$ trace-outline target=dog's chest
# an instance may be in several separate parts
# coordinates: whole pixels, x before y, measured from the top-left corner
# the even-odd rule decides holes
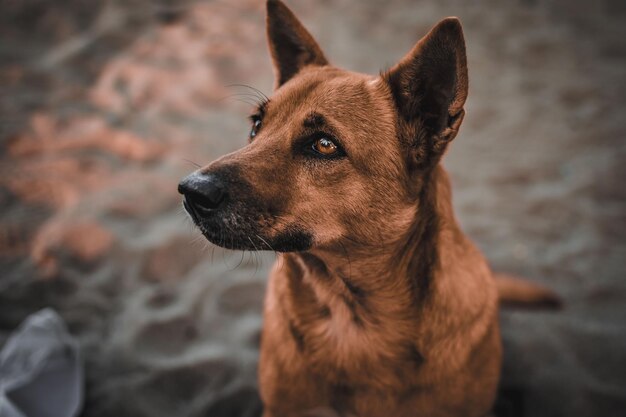
[[[326,377],[339,383],[361,384],[368,379],[380,387],[404,384],[416,378],[424,360],[413,340],[402,336],[392,322],[382,323],[376,320],[372,320],[364,313],[356,321],[353,309],[340,303],[331,307],[331,315],[312,321],[303,326],[303,339],[305,344],[300,352],[314,372],[323,373]]]
[[[402,295],[377,293],[366,287],[360,291],[349,287],[342,278],[330,276],[323,277],[303,274],[300,268],[290,268],[288,263],[286,268],[280,269],[270,282],[267,324],[276,321],[284,331],[283,336],[292,339],[290,344],[294,360],[301,361],[310,372],[332,384],[362,385],[366,381],[375,389],[404,385],[417,379],[424,360],[418,347],[416,323],[408,318],[404,311],[398,307]]]

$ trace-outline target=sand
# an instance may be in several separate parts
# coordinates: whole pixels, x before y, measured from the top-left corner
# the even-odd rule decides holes
[[[84,417],[259,416],[256,376],[261,311],[267,271],[275,255],[226,251],[206,244],[182,213],[176,187],[178,180],[199,165],[244,145],[248,129],[248,99],[246,87],[224,87],[241,82],[271,93],[273,78],[265,42],[263,2],[251,0],[171,3],[72,0],[54,8],[35,0],[0,4],[0,284],[0,344],[27,315],[47,305],[58,310],[83,347],[87,378]],[[505,354],[499,416],[618,416],[626,411],[626,186],[626,107],[626,8],[621,1],[509,0],[386,1],[328,0],[291,3],[336,65],[373,74],[395,62],[439,19],[452,14],[461,17],[466,33],[471,86],[465,123],[444,161],[453,179],[455,209],[465,231],[476,241],[496,269],[524,275],[556,289],[566,304],[561,312],[502,312]]]

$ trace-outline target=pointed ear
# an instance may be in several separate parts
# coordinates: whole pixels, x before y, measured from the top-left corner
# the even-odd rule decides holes
[[[467,96],[468,84],[465,44],[461,24],[457,18],[447,18],[438,23],[403,59],[383,76],[390,87],[397,107],[404,120],[412,125],[418,124],[433,141],[430,148],[435,152],[444,150],[447,143],[456,136],[464,115],[464,104]]]
[[[273,59],[276,76],[276,89],[290,79],[304,67],[308,65],[316,65],[321,66],[329,64],[322,51],[314,39],[290,10],[280,0],[267,0],[267,34],[270,51]]]

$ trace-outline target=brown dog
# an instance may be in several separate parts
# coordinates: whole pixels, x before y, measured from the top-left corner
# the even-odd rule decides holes
[[[378,76],[358,74],[331,67],[317,43],[283,3],[267,1],[269,43],[277,75],[277,90],[254,114],[249,145],[204,167],[180,182],[185,207],[208,240],[224,247],[249,250],[270,249],[281,253],[270,277],[266,300],[260,364],[260,387],[266,417],[288,417],[333,410],[341,415],[370,416],[487,416],[494,401],[501,365],[501,345],[498,321],[498,288],[484,257],[461,231],[452,212],[450,185],[439,160],[461,126],[468,86],[464,40],[459,20],[449,17],[438,24],[394,67]],[[549,291],[509,278],[500,281],[500,289],[509,302],[554,302]]]

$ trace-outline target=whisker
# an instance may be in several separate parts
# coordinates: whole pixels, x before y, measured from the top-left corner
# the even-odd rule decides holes
[[[220,98],[216,101],[220,102],[224,101],[228,99],[239,97],[243,98],[244,97],[251,99],[255,104],[256,105],[262,105],[264,100],[264,99],[255,94],[247,93],[234,93]]]
[[[266,95],[260,90],[256,88],[246,84],[242,84],[237,83],[233,84],[226,85],[226,88],[239,87],[247,88],[255,92],[265,101],[269,101],[269,97]]]
[[[252,276],[253,279],[255,277],[257,272],[258,272],[258,250],[252,239],[248,236],[247,237],[248,239],[252,245],[255,249],[255,252],[251,252],[254,254],[255,260],[255,271]],[[257,237],[259,236],[255,234]]]
[[[235,98],[233,98],[233,100],[239,102],[244,103],[252,107],[257,106],[258,103],[256,102],[251,101],[251,99]]]
[[[268,246],[269,249],[275,252],[277,251],[263,238],[260,235],[256,234],[255,234],[264,244]]]
[[[189,159],[183,158],[182,160],[189,163],[198,168],[201,168],[201,165]]]

